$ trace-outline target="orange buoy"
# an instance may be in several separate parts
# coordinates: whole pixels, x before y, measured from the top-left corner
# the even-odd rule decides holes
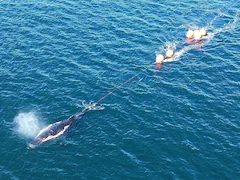
[[[190,39],[193,38],[194,34],[194,32],[190,29],[189,29],[186,34],[186,37]]]
[[[156,57],[156,63],[162,63],[164,60],[164,56],[162,54],[158,54]]]
[[[194,39],[196,40],[200,40],[202,36],[199,30],[194,30]]]
[[[171,58],[174,54],[174,51],[172,50],[167,50],[166,55],[167,58]]]
[[[201,31],[200,32],[201,36],[206,36],[207,35],[207,31],[203,28],[199,30]]]

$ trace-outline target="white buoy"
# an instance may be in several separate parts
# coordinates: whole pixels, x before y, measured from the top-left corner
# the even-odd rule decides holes
[[[174,54],[174,51],[172,50],[167,50],[166,55],[167,58],[171,58]]]
[[[200,40],[202,36],[199,30],[194,30],[194,39],[196,40]]]
[[[207,31],[203,28],[199,30],[201,31],[200,32],[202,36],[206,36],[207,35]]]
[[[192,37],[193,39],[194,33],[191,29],[190,29],[189,29],[186,34],[186,37],[191,39]]]
[[[162,54],[158,54],[156,57],[156,63],[162,63],[164,60],[164,56]]]

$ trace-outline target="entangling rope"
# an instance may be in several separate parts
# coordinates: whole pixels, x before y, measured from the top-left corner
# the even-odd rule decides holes
[[[149,69],[152,65],[157,64],[155,63],[156,62],[152,63],[141,70],[141,71],[134,75],[123,83],[117,86],[111,91],[109,92],[94,103],[90,103],[86,106],[85,104],[85,107],[90,108],[92,110],[101,110],[105,108],[101,106],[95,106],[107,97],[113,93],[126,84],[132,80],[145,71]],[[212,23],[217,20],[219,18],[225,14],[233,7],[240,2],[240,0],[238,0],[238,1],[232,4],[228,9],[217,16],[212,20],[210,24],[214,24]]]
[[[100,102],[110,95],[123,86],[135,78],[142,73],[148,69],[153,65],[155,64],[155,62],[147,66],[139,72],[127,80],[123,83],[116,87],[111,91],[104,96],[102,97],[97,101],[95,102],[98,103]]]

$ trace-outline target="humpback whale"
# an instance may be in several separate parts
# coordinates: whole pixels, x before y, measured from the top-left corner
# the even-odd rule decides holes
[[[84,110],[77,114],[75,114],[69,117],[67,120],[59,121],[49,125],[41,130],[32,141],[28,144],[28,148],[31,149],[32,149],[40,145],[53,140],[60,137],[70,130],[69,129],[81,119],[85,114],[86,113],[91,110],[102,110],[105,108],[101,106],[96,106],[96,103],[89,103],[87,107]],[[83,103],[85,106],[84,102]]]

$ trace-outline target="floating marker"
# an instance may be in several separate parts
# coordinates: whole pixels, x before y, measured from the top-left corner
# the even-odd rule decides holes
[[[164,56],[162,54],[158,54],[156,57],[156,63],[162,63],[164,60]]]
[[[192,37],[193,39],[194,33],[190,28],[186,34],[186,37],[191,39]]]
[[[172,50],[168,50],[166,53],[166,57],[169,58],[170,58],[174,55],[174,51]]]
[[[202,36],[199,30],[194,30],[194,39],[196,40],[200,40]]]
[[[206,36],[207,34],[206,30],[203,28],[201,30],[200,28],[200,33],[202,36]]]

